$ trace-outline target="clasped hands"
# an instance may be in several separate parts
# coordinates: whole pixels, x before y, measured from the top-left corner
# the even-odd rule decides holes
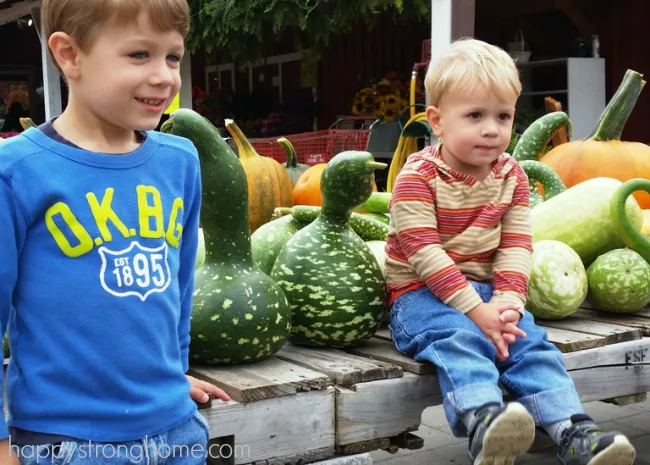
[[[493,343],[496,348],[496,355],[497,361],[502,362],[509,357],[508,346],[516,341],[516,337],[526,338],[526,333],[517,326],[521,315],[516,304],[504,302],[506,303],[481,303],[475,307],[466,314],[481,330],[489,340]]]

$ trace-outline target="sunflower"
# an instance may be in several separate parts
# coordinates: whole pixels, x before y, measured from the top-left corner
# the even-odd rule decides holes
[[[400,111],[400,108],[396,105],[398,104],[394,104],[392,105],[386,105],[383,110],[383,117],[385,121],[392,121],[396,119]]]
[[[376,114],[381,111],[384,107],[386,102],[385,101],[384,97],[380,96],[376,98],[373,109],[373,113]]]
[[[371,94],[367,94],[363,96],[363,104],[364,104],[366,108],[374,108],[376,100],[376,99],[375,95]]]
[[[396,105],[398,101],[398,97],[397,96],[393,94],[390,94],[385,97],[385,101],[386,105]]]
[[[353,102],[352,111],[353,114],[358,116],[363,114],[365,109],[365,106],[361,98],[357,97]]]

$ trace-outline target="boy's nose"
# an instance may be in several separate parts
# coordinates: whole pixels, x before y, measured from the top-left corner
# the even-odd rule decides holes
[[[151,84],[156,85],[173,85],[173,72],[166,63],[157,64],[156,63],[154,67],[150,76],[150,80]]]
[[[496,124],[491,122],[486,122],[483,126],[482,131],[484,136],[494,136],[498,135],[498,130]]]

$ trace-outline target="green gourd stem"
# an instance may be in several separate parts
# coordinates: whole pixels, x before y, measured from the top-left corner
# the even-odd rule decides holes
[[[286,154],[287,159],[285,166],[287,168],[297,168],[297,161],[295,149],[290,141],[284,137],[281,137],[277,139],[278,144],[282,146]]]
[[[642,235],[631,223],[626,214],[625,205],[629,196],[638,191],[644,191],[650,194],[650,180],[637,178],[627,181],[616,190],[610,204],[610,213],[618,234],[625,245],[630,249],[638,253],[650,264],[650,240]]]
[[[515,146],[512,155],[517,161],[532,160],[538,160],[543,154],[545,149],[551,139],[560,128],[567,126],[570,136],[572,133],[572,124],[566,112],[556,111],[543,115],[533,122],[528,127],[520,137]]]
[[[622,82],[615,94],[602,112],[597,124],[590,138],[594,140],[601,141],[620,140],[625,125],[634,108],[638,98],[645,84],[642,74],[628,69],[625,74]]]
[[[388,164],[374,161],[370,153],[357,151],[346,151],[338,154],[329,162],[323,171],[321,179],[321,191],[323,199],[323,203],[320,217],[322,221],[332,224],[347,224],[354,209],[365,202],[372,194],[375,180],[374,173],[375,169],[385,169]]]
[[[550,167],[540,162],[532,160],[525,160],[519,163],[528,177],[531,191],[531,206],[533,206],[533,201],[532,196],[536,193],[542,198],[537,188],[537,181],[543,186],[544,192],[543,200],[547,200],[564,191],[567,189],[558,174]]]
[[[242,159],[246,159],[255,157],[259,156],[250,142],[235,122],[231,119],[225,119],[225,124],[226,128],[229,132],[238,148],[239,156]]]
[[[292,214],[292,208],[290,207],[275,207],[273,215],[273,219],[277,219],[282,217],[288,215]]]
[[[175,111],[161,127],[161,132],[173,134],[189,139],[197,149],[201,165],[202,192],[201,221],[205,241],[206,263],[236,263],[243,266],[252,266],[248,210],[248,189],[245,173],[236,155],[217,130],[207,119],[189,109],[180,109]]]

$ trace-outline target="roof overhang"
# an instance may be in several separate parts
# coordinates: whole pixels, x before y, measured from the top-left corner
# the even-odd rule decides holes
[[[27,15],[30,15],[33,8],[40,8],[41,4],[41,0],[24,0],[20,1],[12,0],[0,0],[0,26],[13,22]]]

